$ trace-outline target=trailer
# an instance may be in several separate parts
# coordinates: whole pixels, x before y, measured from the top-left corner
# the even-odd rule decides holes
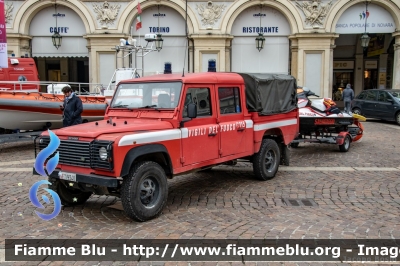
[[[7,143],[24,141],[31,140],[33,140],[43,132],[44,131],[38,131],[20,132],[18,131],[14,133],[6,133],[0,134],[0,144]]]

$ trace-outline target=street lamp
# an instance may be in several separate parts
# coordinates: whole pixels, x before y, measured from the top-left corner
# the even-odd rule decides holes
[[[367,35],[369,34],[365,33],[361,36],[360,40],[361,38],[361,45],[364,49],[368,48],[370,39],[372,39]]]
[[[368,35],[366,31],[367,21],[369,15],[368,8],[368,3],[366,0],[365,23],[364,21],[365,27],[364,34],[360,37],[361,45],[363,48],[364,56],[368,55],[367,54],[367,50],[369,45],[370,38],[371,39]]]
[[[257,36],[255,40],[256,42],[256,48],[257,48],[259,52],[264,48],[265,41],[265,37],[264,39],[261,26],[261,22],[262,12],[261,14],[262,9],[262,5],[260,5],[260,11],[259,15],[260,19],[260,26],[259,30],[258,37]]]
[[[55,8],[56,22],[56,26],[54,30],[54,34],[52,36],[52,42],[55,48],[58,49],[61,45],[62,41],[62,37],[58,32],[57,19],[58,15],[57,10],[57,4],[55,4]]]
[[[160,18],[159,5],[157,6],[158,8],[158,24],[157,37],[155,41],[156,45],[156,49],[158,52],[162,49],[163,43],[162,35],[159,33],[160,25],[159,20]]]
[[[53,44],[57,50],[61,45],[62,41],[62,36],[57,32],[59,31],[55,30],[53,35],[52,36],[52,40]]]
[[[156,46],[156,50],[159,52],[162,48],[163,44],[163,40],[161,36],[162,36],[162,35],[158,33],[157,36],[157,37],[155,41]]]
[[[259,51],[260,52],[264,47],[265,42],[265,38],[264,38],[262,33],[259,33],[259,36],[255,39],[256,41],[256,47]]]

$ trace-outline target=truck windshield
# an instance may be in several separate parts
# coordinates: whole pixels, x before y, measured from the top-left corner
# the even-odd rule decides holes
[[[182,88],[182,82],[155,82],[153,83],[132,83],[120,84],[117,89],[115,93],[110,107],[114,108],[173,108],[177,107],[179,100]]]

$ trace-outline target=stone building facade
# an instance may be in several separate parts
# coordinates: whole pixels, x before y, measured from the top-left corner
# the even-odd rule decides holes
[[[330,97],[336,89],[349,83],[353,85],[356,93],[369,88],[400,88],[400,0],[374,0],[370,1],[348,0],[326,0],[304,1],[276,0],[196,1],[182,1],[140,0],[142,28],[136,32],[135,26],[138,14],[138,1],[125,1],[28,0],[24,1],[5,1],[8,51],[9,55],[34,57],[37,62],[41,80],[86,82],[108,84],[118,64],[113,47],[120,44],[120,39],[135,38],[137,43],[145,44],[144,35],[148,33],[161,33],[164,40],[163,49],[159,52],[152,52],[144,58],[144,75],[163,73],[165,61],[171,63],[173,72],[202,72],[207,70],[209,59],[215,59],[217,71],[286,73],[295,76],[299,85],[307,86],[321,96]],[[55,29],[62,35],[62,46],[57,49],[52,45],[51,37]],[[255,39],[261,31],[265,39],[265,47],[260,51],[256,49]],[[368,49],[364,51],[359,38],[366,31],[371,39]]]

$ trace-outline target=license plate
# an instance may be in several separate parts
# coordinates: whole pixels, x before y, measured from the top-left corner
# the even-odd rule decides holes
[[[76,174],[72,173],[70,173],[62,172],[59,177],[64,180],[76,182]]]

